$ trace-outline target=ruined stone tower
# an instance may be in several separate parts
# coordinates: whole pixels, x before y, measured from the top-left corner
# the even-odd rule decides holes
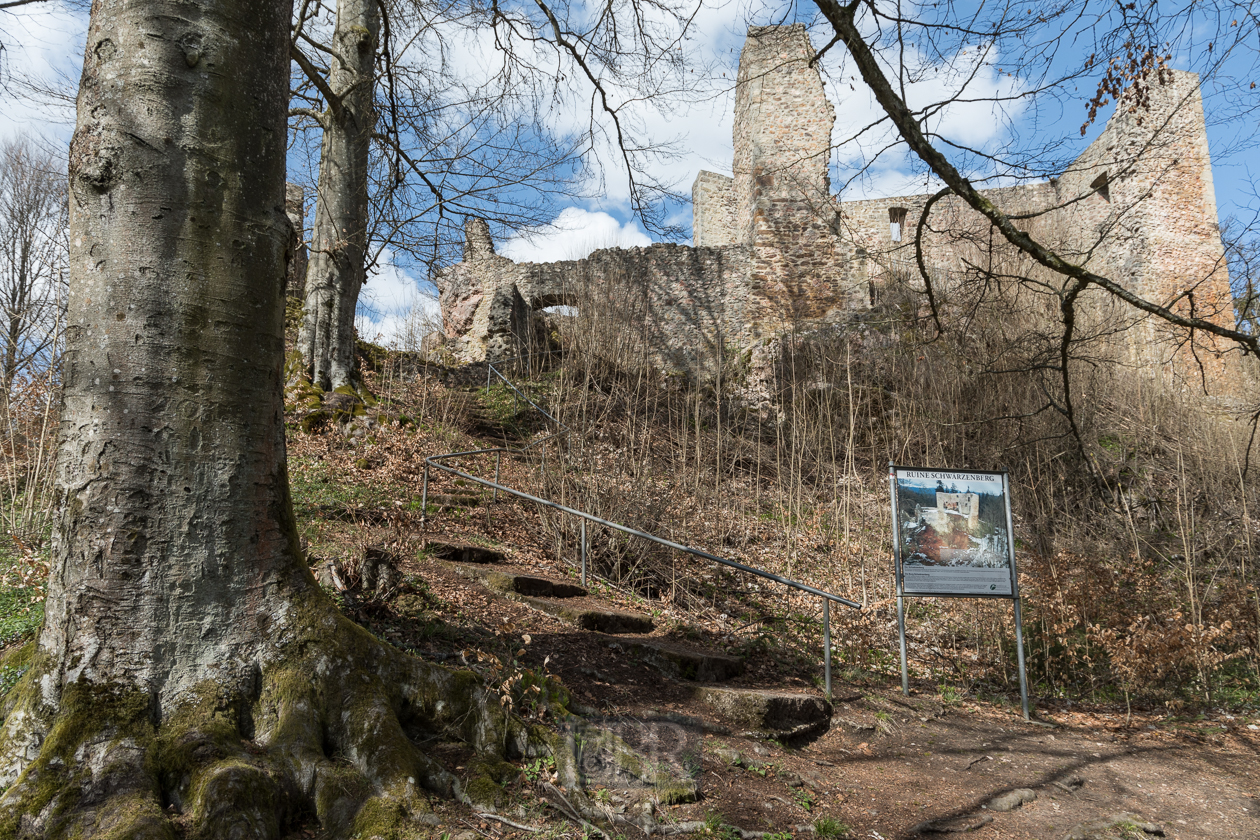
[[[748,252],[747,304],[748,336],[753,338],[828,319],[866,303],[865,280],[849,271],[854,245],[835,234],[835,207],[828,171],[835,113],[817,70],[811,63],[815,56],[804,25],[750,28],[742,53],[737,80],[733,140],[733,178],[702,171],[693,186],[694,232],[696,246],[743,246]]]
[[[805,28],[799,26],[750,28],[737,76],[731,176],[701,171],[692,186],[694,247],[656,245],[643,249],[597,251],[583,261],[521,265],[495,255],[484,222],[470,221],[465,262],[446,271],[438,280],[447,334],[466,361],[515,355],[530,342],[534,310],[557,303],[601,306],[626,319],[639,349],[667,368],[699,373],[732,348],[740,350],[788,331],[806,331],[842,320],[871,306],[872,295],[892,278],[915,278],[914,234],[928,196],[915,195],[842,202],[831,194],[828,174],[834,108],[828,102]],[[1198,78],[1192,74],[1167,71],[1148,85],[1149,107],[1137,108],[1126,97],[1095,142],[1055,180],[986,191],[988,196],[1036,237],[1071,259],[1160,305],[1232,326],[1231,296],[1219,232]],[[1133,364],[1157,370],[1179,388],[1199,373],[1201,360],[1212,388],[1237,381],[1220,359],[1189,357],[1184,335],[1097,292],[1083,299],[1081,311],[1096,319],[1116,317]],[[988,222],[954,198],[935,204],[925,248],[936,283],[966,282],[967,266],[997,258],[1030,277],[1046,271],[999,240],[993,247]],[[1201,350],[1217,348],[1201,334],[1195,338]]]
[[[827,99],[819,73],[811,63],[815,55],[804,26],[750,28],[742,54],[736,89],[733,176],[736,240],[750,249],[747,315],[755,335],[785,331],[805,323],[838,316],[845,309],[865,302],[849,295],[846,244],[833,230],[834,208],[828,172],[835,110]]]

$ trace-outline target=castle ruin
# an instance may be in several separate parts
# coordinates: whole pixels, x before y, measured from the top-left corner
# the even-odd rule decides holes
[[[913,237],[928,194],[842,202],[832,194],[828,170],[835,111],[827,100],[806,29],[796,26],[750,28],[741,56],[736,88],[732,177],[701,171],[693,184],[693,247],[672,244],[596,251],[583,260],[519,264],[496,254],[485,222],[469,219],[463,262],[443,271],[438,280],[444,328],[458,358],[468,362],[519,356],[536,334],[536,312],[559,303],[578,306],[595,294],[621,317],[619,341],[633,341],[665,367],[698,373],[731,349],[741,350],[771,337],[842,321],[869,308],[883,286],[897,276],[918,283]],[[1123,100],[1101,134],[1060,176],[1049,181],[986,191],[986,195],[1041,242],[1153,302],[1233,327],[1232,301],[1219,230],[1202,104],[1195,74],[1167,71],[1149,84],[1149,107],[1131,107]],[[986,220],[951,196],[934,204],[923,242],[930,272],[942,285],[964,276],[967,266],[1001,254],[1023,262],[1023,272],[1045,272],[996,238]],[[1153,321],[1135,318],[1127,334],[1132,361],[1172,369],[1185,349],[1184,337]],[[1100,291],[1085,303],[1100,311],[1115,305]],[[1208,378],[1221,380],[1220,361],[1208,359]]]

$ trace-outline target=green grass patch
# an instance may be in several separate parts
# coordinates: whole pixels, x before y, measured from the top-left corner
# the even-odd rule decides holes
[[[41,625],[44,617],[44,607],[42,595],[33,587],[10,589],[0,588],[0,648],[34,635]]]
[[[295,512],[300,517],[320,517],[331,511],[358,508],[376,509],[392,505],[395,496],[379,484],[358,484],[345,481],[345,476],[333,475],[326,463],[321,460],[310,458],[291,457],[289,461],[290,483]]]
[[[42,624],[44,616],[44,580],[33,581],[31,577],[35,570],[46,568],[47,559],[46,550],[31,563],[31,558],[25,558],[6,547],[0,553],[0,649],[34,636]],[[10,585],[16,581],[25,581],[27,585]],[[4,681],[5,676],[0,676],[0,684]]]
[[[833,838],[841,838],[848,837],[852,830],[850,826],[832,817],[822,817],[814,822],[814,832],[817,837],[823,840],[830,840]]]

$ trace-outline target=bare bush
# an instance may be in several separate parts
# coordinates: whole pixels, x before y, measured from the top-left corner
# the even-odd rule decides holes
[[[54,410],[59,388],[59,360],[66,299],[67,214],[65,164],[26,137],[0,144],[0,424],[0,484],[4,497],[0,504],[5,529],[24,544],[39,543],[48,526],[52,452],[56,421]]]
[[[938,335],[920,292],[900,280],[881,290],[880,305],[843,325],[785,336],[745,352],[729,351],[706,377],[669,373],[636,336],[635,306],[586,293],[560,335],[565,361],[549,374],[553,409],[575,433],[535,474],[544,495],[593,513],[853,597],[871,611],[836,616],[840,659],[860,669],[889,669],[895,640],[889,604],[893,595],[886,479],[888,462],[1010,470],[1031,668],[1043,694],[1075,696],[1119,691],[1142,702],[1211,695],[1238,679],[1254,679],[1260,611],[1256,588],[1256,488],[1247,471],[1248,424],[1170,392],[1156,371],[1128,365],[1126,322],[1102,307],[1080,323],[1068,355],[1077,397],[1074,417],[1056,409],[1060,337],[1051,327],[1058,311],[1032,290],[991,270],[986,283],[942,284],[938,306],[960,327]],[[793,632],[803,645],[819,643],[815,606],[754,580],[715,574],[700,561],[591,529],[591,560],[595,571],[672,609],[721,612],[736,644],[795,614],[804,621]],[[911,665],[920,675],[1004,687],[1014,680],[1012,615],[1008,603],[923,600],[910,607]],[[562,556],[577,557],[577,522],[549,518]],[[750,402],[752,393],[770,393],[768,404]]]

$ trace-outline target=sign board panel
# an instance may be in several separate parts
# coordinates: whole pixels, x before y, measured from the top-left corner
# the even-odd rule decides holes
[[[1015,571],[1008,488],[1005,473],[890,466],[896,567],[900,590],[904,595],[1012,597],[1015,593]]]

